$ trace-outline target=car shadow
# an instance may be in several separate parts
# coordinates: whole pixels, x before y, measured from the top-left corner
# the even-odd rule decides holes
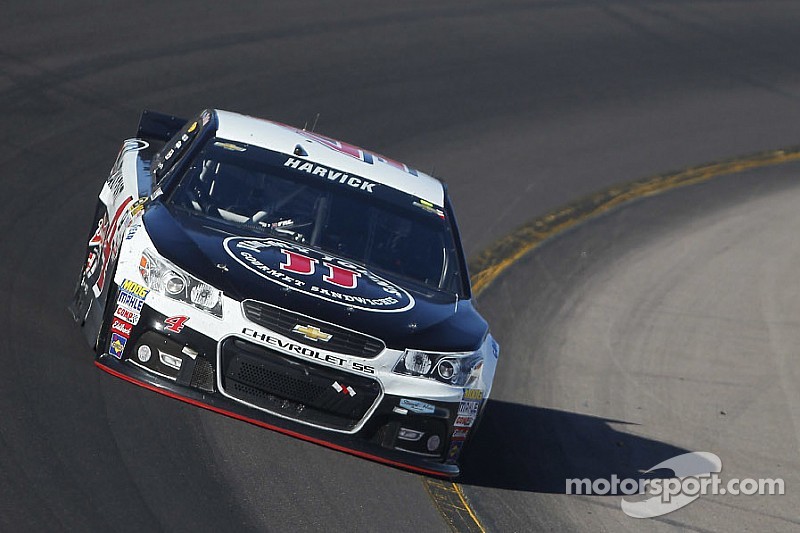
[[[489,399],[479,429],[461,459],[462,473],[458,480],[461,484],[522,491],[549,493],[565,493],[567,479],[610,479],[613,474],[619,478],[670,477],[670,472],[666,476],[641,473],[665,460],[690,451],[670,444],[637,436],[611,426],[634,425],[626,422],[570,412]]]

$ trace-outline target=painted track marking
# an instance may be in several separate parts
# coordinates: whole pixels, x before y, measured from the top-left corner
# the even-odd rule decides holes
[[[788,148],[766,151],[726,160],[690,167],[683,170],[665,173],[611,187],[581,199],[527,222],[480,253],[469,262],[469,271],[476,273],[471,277],[473,294],[476,298],[485,290],[505,271],[544,242],[578,225],[636,200],[657,195],[676,188],[702,183],[717,177],[739,173],[748,170],[787,163],[800,160],[800,146],[793,146]],[[485,529],[467,500],[459,484],[432,478],[424,478],[425,489],[450,527],[457,532],[478,532],[485,533]]]

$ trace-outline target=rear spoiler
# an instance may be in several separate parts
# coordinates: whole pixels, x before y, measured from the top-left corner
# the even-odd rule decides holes
[[[141,115],[136,136],[140,138],[166,142],[170,139],[186,124],[187,120],[170,115],[148,110],[144,110]]]

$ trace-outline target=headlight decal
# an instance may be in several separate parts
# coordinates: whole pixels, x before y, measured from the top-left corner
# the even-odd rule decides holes
[[[400,358],[393,369],[394,373],[418,377],[432,379],[445,383],[457,386],[469,386],[477,382],[481,372],[483,360],[481,351],[462,353],[433,353],[416,350],[407,349]]]
[[[222,318],[222,292],[210,285],[202,281],[176,266],[149,249],[145,249],[142,253],[139,263],[139,272],[146,284],[154,291],[168,298],[179,301],[206,312],[218,318]]]

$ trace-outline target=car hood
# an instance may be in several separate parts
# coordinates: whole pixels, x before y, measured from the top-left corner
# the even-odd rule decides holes
[[[489,327],[468,299],[456,302],[454,295],[425,289],[384,274],[378,274],[340,258],[285,240],[231,234],[229,229],[217,226],[204,217],[171,210],[158,201],[148,207],[143,217],[144,226],[159,254],[188,272],[220,289],[228,296],[239,301],[250,299],[261,301],[380,338],[390,347],[449,352],[471,351],[479,348]]]

